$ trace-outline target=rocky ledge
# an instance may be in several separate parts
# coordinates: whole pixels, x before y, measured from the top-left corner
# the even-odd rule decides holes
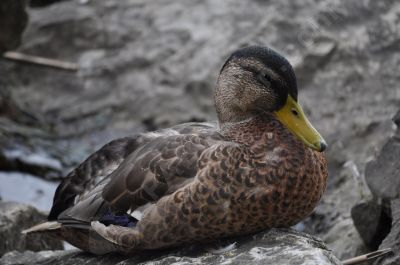
[[[373,250],[377,248],[381,249],[390,248],[394,251],[392,255],[388,255],[377,260],[374,264],[387,265],[393,265],[400,264],[400,241],[399,243],[400,232],[400,162],[399,158],[400,154],[400,111],[398,111],[393,120],[397,126],[397,130],[393,136],[389,138],[376,158],[367,164],[365,173],[366,181],[373,195],[372,199],[366,201],[362,201],[353,207],[352,212],[352,216],[356,227],[367,246]]]
[[[316,238],[293,230],[281,229],[274,229],[254,235],[232,240],[224,240],[214,244],[184,247],[183,249],[166,251],[168,250],[147,252],[131,257],[127,257],[119,255],[114,255],[96,256],[76,250],[62,251],[45,251],[37,252],[27,251],[23,252],[15,251],[10,252],[4,255],[0,260],[0,265],[33,264],[49,264],[58,265],[81,264],[91,265],[100,264],[104,265],[119,264],[178,264],[282,264],[298,265],[303,264],[314,264],[322,265],[341,264],[339,260],[327,249],[323,242]]]
[[[44,221],[46,218],[45,214],[41,213],[33,207],[23,204],[12,202],[0,202],[0,256],[9,251],[14,250],[34,250],[32,251],[62,249],[63,247],[61,241],[42,235],[36,234],[26,235],[20,234],[23,229]]]

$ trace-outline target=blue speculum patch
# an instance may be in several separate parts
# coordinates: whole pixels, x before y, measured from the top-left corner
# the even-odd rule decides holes
[[[103,216],[99,221],[105,225],[107,226],[112,224],[124,227],[133,227],[137,225],[138,220],[130,215],[125,213],[126,214],[119,215],[115,214],[110,211],[107,212],[107,213],[103,215]]]

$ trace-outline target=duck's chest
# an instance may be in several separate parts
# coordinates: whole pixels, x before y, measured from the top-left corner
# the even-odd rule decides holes
[[[230,207],[234,222],[241,222],[239,217],[244,217],[248,226],[253,226],[257,227],[261,225],[265,227],[288,226],[295,224],[311,213],[320,199],[326,187],[327,175],[327,164],[323,153],[316,152],[308,148],[284,127],[280,123],[272,122],[266,125],[253,120],[245,129],[231,130],[230,136],[249,150],[245,163],[242,164],[246,169],[238,180],[231,188],[233,191],[234,201],[239,203]]]
[[[257,225],[263,219],[263,224],[269,227],[288,226],[295,224],[311,213],[320,199],[326,187],[327,175],[326,162],[323,156],[317,154],[310,150],[304,149],[300,152],[291,152],[286,148],[280,146],[267,151],[256,153],[250,161],[250,165],[251,169],[244,178],[243,185],[239,188],[248,200],[242,202],[241,209],[247,209],[247,215],[251,214],[254,217],[251,222]]]

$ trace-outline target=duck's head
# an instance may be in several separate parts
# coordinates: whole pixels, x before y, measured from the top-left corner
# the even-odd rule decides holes
[[[312,149],[319,151],[324,151],[327,146],[325,141],[315,128],[311,125],[298,101],[297,83],[295,74],[291,65],[285,58],[270,48],[254,46],[250,46],[236,51],[230,56],[222,68],[220,74],[215,92],[215,101],[220,124],[222,125],[233,122],[239,122],[255,116],[264,115],[268,113],[272,114],[303,142]]]

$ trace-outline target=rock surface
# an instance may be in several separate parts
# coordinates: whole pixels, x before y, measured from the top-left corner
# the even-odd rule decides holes
[[[63,249],[61,241],[42,235],[25,235],[21,234],[22,230],[44,221],[46,219],[45,215],[39,212],[34,208],[30,206],[22,204],[10,202],[0,202],[0,256],[12,250],[17,250],[21,251],[28,250],[37,251],[46,249],[50,250],[59,249]]]
[[[393,255],[383,257],[378,260],[373,264],[378,265],[395,265],[400,264],[400,244],[399,240],[400,234],[400,199],[398,198],[391,201],[392,220],[392,224],[390,232],[386,238],[385,238],[380,246],[380,249],[391,248],[393,252]]]
[[[307,264],[324,265],[341,264],[326,247],[322,241],[302,233],[291,230],[285,230],[273,229],[269,231],[261,233],[251,237],[245,237],[240,239],[236,242],[234,250],[227,250],[223,253],[219,250],[210,250],[210,245],[199,247],[186,247],[178,251],[167,251],[149,252],[145,254],[141,254],[130,258],[121,256],[113,255],[102,256],[98,257],[77,251],[60,251],[54,252],[44,251],[35,253],[33,252],[11,252],[3,256],[0,260],[0,265],[12,265],[28,263],[31,264],[52,264],[56,265],[79,264],[93,265],[98,264],[106,265],[110,264],[178,264],[257,264],[269,264],[296,265]],[[229,246],[232,241],[225,240],[224,244]]]
[[[367,164],[366,169],[366,180],[373,194],[378,197],[388,200],[398,198],[400,197],[400,164],[399,160],[400,154],[400,130],[399,127],[395,136],[391,137],[383,147],[376,159]],[[400,115],[400,111],[399,111],[395,117],[397,117]],[[399,125],[400,121],[396,120],[394,121]]]
[[[398,111],[393,120],[398,127],[396,133],[391,137],[387,141],[380,152],[375,159],[367,164],[366,169],[366,179],[367,183],[370,188],[374,198],[368,202],[362,202],[353,207],[352,215],[357,228],[365,242],[375,248],[377,248],[376,244],[378,243],[380,249],[390,248],[393,250],[393,254],[381,258],[373,264],[394,265],[400,263],[400,243],[398,239],[400,238],[400,195],[399,190],[400,162],[399,158],[400,150],[400,111]]]
[[[384,206],[379,204],[374,200],[370,200],[372,201],[358,203],[353,207],[351,212],[353,220],[358,232],[365,243],[369,248],[374,250],[378,249],[383,240],[388,234],[390,232],[392,219],[385,211]]]

